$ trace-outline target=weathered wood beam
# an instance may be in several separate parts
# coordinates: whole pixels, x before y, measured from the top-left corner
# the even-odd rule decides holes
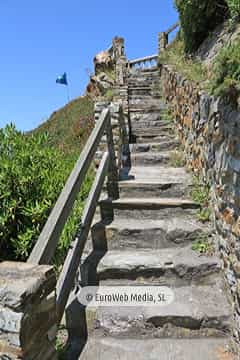
[[[61,273],[57,283],[57,312],[58,320],[60,323],[71,290],[73,286],[76,274],[87,238],[98,201],[104,182],[109,165],[109,161],[110,157],[108,152],[106,152],[103,157],[100,164],[94,183],[92,187],[86,203],[82,217],[82,222],[80,227],[79,232],[72,246],[69,251],[67,256]]]
[[[102,113],[82,152],[58,199],[36,243],[28,260],[28,263],[39,264],[49,264],[55,252],[62,231],[70,213],[86,174],[90,166],[96,151],[110,118],[110,114],[109,109],[105,109]]]
[[[132,60],[129,61],[129,65],[132,66],[136,64],[144,62],[153,60],[157,60],[158,59],[158,55],[156,54],[154,55],[145,57]]]
[[[164,32],[164,33],[168,35],[177,28],[180,24],[181,23],[177,22],[176,23],[169,28],[169,29]]]

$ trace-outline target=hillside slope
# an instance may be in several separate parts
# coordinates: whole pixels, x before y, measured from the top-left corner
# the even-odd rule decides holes
[[[79,154],[87,139],[94,125],[94,104],[92,99],[88,96],[83,96],[73,100],[63,107],[52,114],[49,119],[33,131],[33,133],[41,133],[48,132],[50,139],[50,144],[63,150],[67,154]]]

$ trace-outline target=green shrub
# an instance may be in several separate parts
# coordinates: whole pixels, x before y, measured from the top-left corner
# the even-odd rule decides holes
[[[240,40],[239,40],[225,47],[221,50],[215,60],[213,70],[213,74],[210,83],[210,89],[213,94],[224,97],[230,102],[237,106],[237,100],[240,95]]]
[[[226,16],[228,12],[228,8],[225,0],[175,0],[175,4],[177,9],[179,13],[181,24],[182,33],[185,46],[185,51],[188,53],[194,52],[208,35],[217,25],[223,21]]]
[[[69,158],[63,155],[62,151],[53,148],[48,145],[48,138],[46,134],[26,136],[20,132],[16,130],[14,126],[10,125],[5,128],[0,130],[0,199],[1,203],[0,210],[0,261],[9,259],[24,261],[28,257],[51,210],[59,194],[62,189],[75,161],[75,157]],[[88,183],[80,195],[70,223],[66,228],[60,242],[58,250],[62,257],[67,248],[71,240],[70,235],[73,231],[72,226],[78,221],[82,206],[82,202],[90,185]]]
[[[159,55],[159,62],[171,65],[174,69],[184,75],[187,79],[192,80],[198,82],[204,82],[207,78],[207,71],[201,62],[193,58],[186,56],[184,49],[184,43],[182,39],[176,38],[169,46],[166,50]]]
[[[240,0],[226,0],[230,11],[231,17],[234,18],[234,19],[239,17],[240,15]]]

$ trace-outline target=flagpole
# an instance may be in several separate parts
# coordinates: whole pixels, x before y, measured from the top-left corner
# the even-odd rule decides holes
[[[67,87],[67,97],[69,103],[70,101],[70,92],[69,85],[65,86]]]

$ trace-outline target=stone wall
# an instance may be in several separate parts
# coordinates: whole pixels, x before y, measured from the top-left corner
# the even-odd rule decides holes
[[[57,329],[55,291],[56,283],[55,272],[51,266],[38,266],[24,263],[12,262],[2,262],[0,265],[0,359],[11,360],[19,359],[30,360],[53,360],[57,359],[55,347]]]
[[[210,96],[199,89],[198,85],[191,82],[172,70],[170,67],[163,65],[161,68],[161,77],[164,94],[173,111],[177,130],[182,144],[185,150],[187,166],[200,175],[204,181],[207,181],[211,185],[212,202],[215,226],[217,230],[219,241],[219,248],[227,280],[231,290],[236,319],[236,327],[235,336],[240,338],[240,139],[240,113],[234,110],[229,106],[224,105],[221,99]]]

